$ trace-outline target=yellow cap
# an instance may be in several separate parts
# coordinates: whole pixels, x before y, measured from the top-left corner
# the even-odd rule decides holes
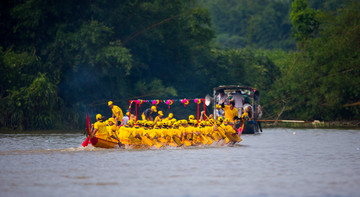
[[[230,119],[229,118],[225,118],[224,121],[225,122],[230,122]]]
[[[112,122],[115,123],[115,119],[114,118],[110,118],[109,117],[108,122]]]
[[[162,124],[162,122],[161,121],[157,121],[156,124],[159,128]]]
[[[96,120],[101,120],[102,119],[102,115],[101,114],[97,114],[96,116]]]
[[[167,126],[168,125],[166,121],[163,121],[162,124],[163,126]]]
[[[159,111],[158,114],[159,115],[163,116],[163,112],[161,111]]]
[[[133,126],[134,122],[133,120],[129,120],[127,123],[127,125]]]
[[[152,106],[151,109],[155,112],[157,112],[156,106]]]
[[[209,123],[212,124],[214,123],[214,119],[209,119]]]
[[[128,112],[126,112],[126,116],[129,116],[131,114]]]
[[[218,121],[222,122],[224,120],[223,117],[219,116],[221,117],[218,117]]]
[[[216,109],[220,109],[221,107],[221,105],[217,104],[216,105]]]
[[[147,122],[148,126],[152,127],[153,125],[154,127],[154,122],[153,121],[149,121]]]
[[[194,115],[190,115],[189,118],[189,120],[194,120],[195,119]]]
[[[201,121],[200,124],[200,126],[206,126],[206,122],[205,121]]]
[[[173,124],[173,122],[171,121],[167,121],[168,125],[168,126],[172,126]]]
[[[169,113],[168,117],[171,118],[173,118],[173,113]]]
[[[113,105],[113,103],[114,102],[110,101],[108,102],[108,106]]]

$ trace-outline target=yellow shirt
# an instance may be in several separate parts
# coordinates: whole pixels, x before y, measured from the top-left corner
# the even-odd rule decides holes
[[[230,106],[226,105],[225,106],[224,108],[223,108],[225,112],[225,118],[228,118],[232,121],[234,121],[234,118],[238,116],[238,110],[234,107],[231,111]]]
[[[230,125],[225,125],[224,130],[225,128],[225,132],[233,133],[237,133],[236,132],[232,126]]]
[[[179,138],[182,134],[182,131],[178,128],[173,128],[173,136],[178,136]]]
[[[115,125],[111,125],[113,126],[107,125],[109,126],[106,126],[107,131],[107,135],[110,136],[114,135],[113,132],[116,132],[117,128],[117,126]]]
[[[119,109],[121,108],[115,105],[113,105],[112,110],[113,113],[118,119],[119,120],[121,121],[123,117],[123,113],[121,109]]]
[[[119,127],[121,128],[117,130],[117,134],[120,139],[124,139],[128,140],[129,138],[129,136],[130,132],[129,134],[130,128],[127,126],[121,126],[123,127]]]
[[[97,121],[94,125],[94,129],[97,129],[97,131],[95,135],[98,136],[107,136],[106,123],[105,123],[101,121]]]
[[[160,116],[156,116],[154,122],[156,122],[161,121],[161,117]]]

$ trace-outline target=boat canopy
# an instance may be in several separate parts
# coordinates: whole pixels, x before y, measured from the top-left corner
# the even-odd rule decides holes
[[[238,91],[242,91],[241,92],[242,95],[246,95],[251,98],[252,98],[256,101],[258,101],[260,96],[260,95],[259,91],[254,88],[249,86],[237,85],[221,85],[215,88],[214,89],[214,95],[218,92],[222,90],[224,90],[225,93],[230,93]]]

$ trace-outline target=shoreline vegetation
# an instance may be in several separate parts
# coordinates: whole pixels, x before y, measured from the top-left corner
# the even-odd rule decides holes
[[[316,120],[312,121],[295,121],[292,120],[288,121],[284,121],[272,122],[274,121],[268,122],[263,122],[261,123],[263,128],[311,128],[330,129],[360,129],[360,122],[359,120],[345,121],[320,121]]]

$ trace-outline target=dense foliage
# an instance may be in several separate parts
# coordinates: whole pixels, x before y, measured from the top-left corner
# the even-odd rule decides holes
[[[234,1],[216,0],[210,1],[176,0],[172,1],[152,0],[119,1],[103,0],[85,1],[23,0],[17,1],[5,0],[0,5],[0,128],[20,129],[83,128],[85,115],[88,111],[93,116],[98,112],[109,116],[110,112],[106,105],[108,100],[112,100],[124,110],[128,107],[128,100],[139,98],[149,99],[156,98],[197,98],[212,93],[212,87],[224,84],[240,84],[254,86],[262,92],[265,114],[267,118],[277,117],[283,111],[282,117],[326,120],[359,118],[358,96],[359,88],[359,4],[354,0],[342,7],[341,1],[333,0],[326,3],[314,0],[308,5],[305,0],[287,1],[258,1],[248,0]],[[174,114],[187,114],[195,108],[177,108],[173,106],[170,110],[177,110]],[[298,51],[284,51],[279,49],[296,49],[296,41]],[[271,50],[253,49],[266,48]]]
[[[314,23],[309,23],[309,18],[303,16],[303,20],[296,21],[299,25],[294,25],[296,32],[302,32],[298,45],[300,50],[298,52],[282,53],[276,52],[279,56],[273,55],[268,56],[279,66],[282,72],[282,76],[274,85],[271,92],[275,104],[271,107],[273,112],[279,112],[281,108],[284,108],[284,117],[291,118],[329,120],[351,120],[360,118],[359,96],[360,88],[360,39],[359,35],[360,29],[360,3],[355,1],[334,12],[320,12],[311,19],[319,24],[317,28],[313,28]],[[296,5],[300,2],[307,4],[305,0],[295,0],[293,4]],[[299,10],[294,6],[292,16],[296,15]],[[309,29],[306,31],[298,31],[302,29]],[[311,9],[306,11],[314,13]],[[318,31],[316,33],[308,30]]]
[[[331,11],[335,11],[343,4],[344,0],[310,0],[306,10],[302,10],[302,13],[296,13],[296,16],[290,18],[291,9],[303,9],[300,7],[305,4],[300,2],[292,5],[293,0],[198,0],[202,5],[209,9],[213,20],[213,25],[217,35],[215,42],[218,45],[233,48],[241,48],[246,47],[272,49],[276,49],[280,48],[284,50],[296,49],[296,43],[292,36],[292,25],[297,26],[296,19],[298,17],[307,17],[308,23],[314,22],[311,17],[314,17],[315,11],[310,8],[314,8],[318,10]],[[303,31],[307,30],[299,30]]]

